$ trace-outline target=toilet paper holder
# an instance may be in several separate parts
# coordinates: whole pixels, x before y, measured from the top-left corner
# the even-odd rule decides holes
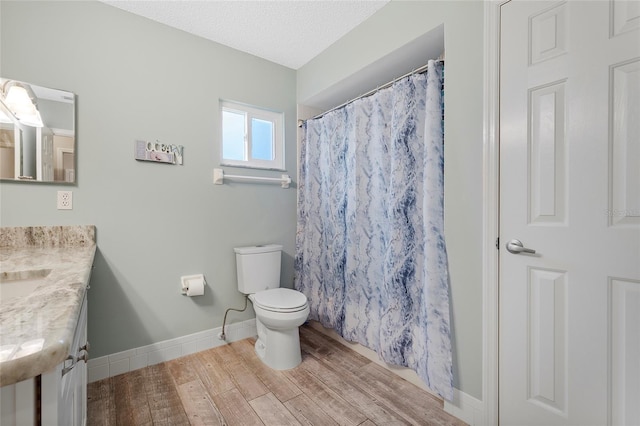
[[[204,287],[207,284],[203,274],[194,274],[196,275],[181,276],[181,294],[185,296],[195,296],[204,294]]]

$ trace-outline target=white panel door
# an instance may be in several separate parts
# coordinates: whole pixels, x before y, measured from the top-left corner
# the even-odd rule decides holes
[[[47,128],[38,128],[37,131],[36,157],[37,161],[36,171],[38,180],[53,181],[54,179],[53,138],[53,134],[51,130]]]
[[[501,425],[640,425],[640,1],[511,1],[501,6],[500,97],[500,281],[499,417]],[[505,246],[513,239],[536,253],[510,253]]]

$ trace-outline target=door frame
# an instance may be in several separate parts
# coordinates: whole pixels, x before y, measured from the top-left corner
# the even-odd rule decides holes
[[[499,251],[497,247],[499,231],[499,136],[500,112],[499,108],[500,94],[500,8],[511,0],[484,0],[484,59],[483,70],[484,74],[483,95],[483,208],[483,315],[483,359],[482,363],[483,411],[483,425],[499,425],[499,395],[498,390],[499,358]]]

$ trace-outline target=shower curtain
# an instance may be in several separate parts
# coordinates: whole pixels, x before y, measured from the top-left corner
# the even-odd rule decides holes
[[[347,340],[357,342],[374,350],[386,362],[414,369],[428,387],[446,399],[451,400],[453,391],[450,333],[448,271],[444,234],[443,195],[443,64],[430,60],[426,73],[413,74],[370,96],[361,98],[323,116],[304,122],[300,156],[295,287],[307,296],[311,311],[309,317],[334,330]]]

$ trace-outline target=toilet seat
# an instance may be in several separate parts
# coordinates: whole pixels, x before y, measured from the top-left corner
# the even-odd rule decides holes
[[[285,288],[273,288],[275,289],[263,290],[250,296],[253,304],[265,310],[273,312],[295,312],[303,310],[307,307],[307,299],[305,295],[298,291]]]

